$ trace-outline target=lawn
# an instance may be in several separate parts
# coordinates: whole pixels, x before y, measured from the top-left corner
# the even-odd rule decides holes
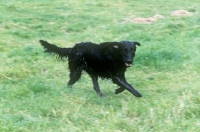
[[[182,1],[172,0],[165,1],[161,0],[143,0],[139,1],[123,0],[103,0],[93,1],[85,0],[81,1],[65,0],[23,0],[19,1],[15,0],[0,0],[0,7],[0,105],[0,131],[3,132],[152,132],[200,132],[200,126],[200,28],[200,4],[199,0],[186,0]],[[134,64],[131,68],[127,69],[126,75],[128,82],[138,90],[143,96],[142,98],[136,98],[130,93],[126,91],[118,95],[114,95],[114,90],[118,87],[109,80],[99,80],[100,87],[106,96],[102,98],[97,95],[93,89],[91,78],[85,72],[79,81],[74,85],[72,89],[67,88],[67,84],[69,77],[69,72],[67,63],[67,59],[60,61],[54,56],[44,53],[42,46],[38,43],[41,38],[62,47],[70,47],[79,42],[90,41],[96,43],[108,41],[120,41],[124,40],[137,41],[141,42],[141,47],[137,48]],[[184,10],[190,13],[176,16],[171,14],[176,10]],[[156,20],[150,21],[148,20],[157,14],[163,17]],[[142,22],[147,18],[147,23]]]

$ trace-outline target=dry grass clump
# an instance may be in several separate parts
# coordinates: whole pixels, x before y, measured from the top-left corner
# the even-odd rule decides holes
[[[189,16],[194,15],[192,13],[185,10],[176,10],[172,12],[171,15],[172,16]]]
[[[124,21],[136,23],[148,24],[152,24],[150,23],[155,22],[159,19],[163,19],[164,17],[163,16],[159,14],[156,14],[152,17],[145,17],[147,18],[143,17],[137,17],[133,16],[130,18]]]
[[[156,14],[152,17],[138,17],[134,16],[134,15],[129,18],[125,19],[125,22],[128,22],[142,24],[150,24],[154,22],[155,22],[160,19],[164,19],[165,17],[159,14]],[[172,16],[191,16],[194,14],[185,10],[176,10],[172,12],[171,15]]]

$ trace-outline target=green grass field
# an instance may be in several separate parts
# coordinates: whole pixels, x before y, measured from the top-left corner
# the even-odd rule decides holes
[[[0,3],[0,114],[0,132],[200,132],[200,23],[200,4],[199,0],[186,0],[182,1],[172,0],[165,1],[161,0],[143,0],[139,1],[123,0],[98,0],[97,2],[86,0],[78,2],[74,0],[24,0],[20,1],[14,0],[1,0]],[[67,83],[69,78],[69,74],[67,60],[61,61],[57,60],[55,56],[51,56],[45,53],[39,42],[40,38],[63,47],[70,47],[77,43],[84,41],[91,41],[97,43],[108,41],[120,41],[124,40],[139,41],[142,46],[137,48],[134,65],[126,71],[126,75],[128,82],[132,84],[144,97],[137,99],[130,93],[126,91],[118,95],[114,95],[114,90],[118,87],[109,80],[99,80],[100,86],[106,97],[101,98],[95,93],[90,77],[84,73],[81,79],[74,85],[72,89],[67,88]],[[159,13],[163,18],[149,24],[135,23],[127,20],[134,19],[131,17],[151,17]],[[171,16],[172,11],[180,9],[187,10],[193,14],[189,16]]]

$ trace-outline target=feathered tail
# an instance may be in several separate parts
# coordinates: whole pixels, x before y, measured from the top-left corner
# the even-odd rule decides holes
[[[45,52],[52,53],[54,53],[58,55],[58,57],[62,59],[63,57],[67,57],[70,53],[72,48],[61,48],[53,44],[48,43],[47,41],[41,40],[39,41],[44,48],[45,50]]]

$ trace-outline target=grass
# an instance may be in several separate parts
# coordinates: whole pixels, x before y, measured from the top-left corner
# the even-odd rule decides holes
[[[200,10],[199,1],[195,0],[191,1],[187,0],[179,2],[174,0],[165,1],[155,0],[130,1],[126,0],[122,1],[107,0],[97,1],[67,1],[37,0],[27,1],[1,0],[0,5],[0,54],[1,58],[0,67],[0,132],[52,132],[57,131],[84,132],[146,132],[191,131],[197,132],[200,131],[200,123],[199,119],[200,115],[200,94],[199,90],[200,82],[200,19],[199,14]],[[94,92],[90,77],[86,73],[70,90],[66,86],[69,73],[66,62],[57,60],[56,58],[44,53],[42,48],[39,44],[39,39],[44,39],[63,47],[69,47],[82,41],[91,41],[97,43],[107,41],[136,40],[143,44],[137,50],[134,66],[128,69],[126,75],[128,81],[144,96],[140,99],[136,98],[126,91],[118,95],[113,94],[116,87],[110,80],[99,80],[102,91],[106,94],[106,98],[101,98]],[[137,24],[123,21],[131,16],[144,17],[150,17],[158,13],[166,17],[151,24]],[[173,17],[169,14],[178,9],[184,9],[193,13],[193,16]]]

